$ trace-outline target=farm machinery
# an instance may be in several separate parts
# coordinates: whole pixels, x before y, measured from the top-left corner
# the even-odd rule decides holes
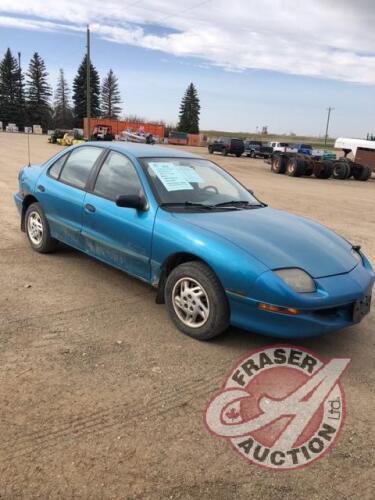
[[[348,179],[352,177],[357,180],[362,181],[367,181],[371,176],[371,169],[366,165],[357,162],[345,157],[335,160],[331,160],[326,158],[289,152],[275,152],[271,159],[271,169],[274,173],[281,174],[285,174],[292,177],[310,176],[314,175],[316,178],[325,179],[332,177],[336,179]]]
[[[111,126],[98,124],[93,129],[90,139],[94,141],[110,141],[114,140],[114,135],[112,132],[112,128]]]
[[[59,145],[64,146],[76,145],[84,142],[83,137],[79,129],[55,129],[49,137],[48,142]]]

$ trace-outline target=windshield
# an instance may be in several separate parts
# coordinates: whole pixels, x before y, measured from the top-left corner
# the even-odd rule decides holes
[[[255,197],[233,178],[222,169],[210,161],[201,159],[168,158],[143,159],[144,165],[154,192],[161,205],[191,205],[212,207],[216,205],[229,204],[240,204],[252,206],[263,206]]]

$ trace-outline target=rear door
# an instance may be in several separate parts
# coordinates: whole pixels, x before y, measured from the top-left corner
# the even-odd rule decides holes
[[[82,249],[82,240],[81,236],[83,204],[85,196],[85,188],[90,175],[104,151],[102,147],[82,146],[70,151],[65,155],[61,157],[39,177],[36,188],[36,195],[42,206],[48,220],[52,236],[60,241],[77,248]]]
[[[117,207],[115,199],[120,195],[142,195],[146,198],[143,187],[135,167],[132,163],[124,154],[114,151],[110,151],[99,170],[96,179],[93,179],[91,189],[86,195],[84,203],[82,235],[85,241],[86,251],[97,258],[123,270],[146,281],[150,281],[150,264],[152,236],[155,213],[151,207],[146,211],[139,211],[133,208]]]

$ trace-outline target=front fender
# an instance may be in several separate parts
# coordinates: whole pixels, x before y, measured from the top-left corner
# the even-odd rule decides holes
[[[248,296],[259,275],[268,270],[266,266],[232,243],[216,234],[205,229],[194,226],[185,221],[173,217],[172,213],[158,208],[155,220],[152,248],[151,267],[152,284],[157,284],[160,278],[161,269],[163,264],[170,256],[180,253],[189,253],[205,262],[215,273],[226,291]]]

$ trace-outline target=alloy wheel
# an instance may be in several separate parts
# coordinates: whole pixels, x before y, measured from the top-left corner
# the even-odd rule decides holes
[[[27,223],[27,227],[28,235],[32,243],[37,246],[42,242],[44,229],[43,228],[43,223],[40,215],[37,211],[32,211],[29,215]]]
[[[189,277],[183,277],[176,282],[173,288],[172,295],[172,301],[173,307],[179,319],[187,326],[194,328],[202,327],[207,322],[210,312],[210,306],[208,297],[206,291],[200,283],[194,279]]]

